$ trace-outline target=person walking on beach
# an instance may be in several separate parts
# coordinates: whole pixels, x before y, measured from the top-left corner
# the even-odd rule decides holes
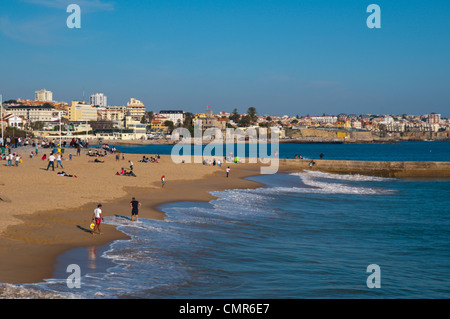
[[[98,204],[98,206],[94,211],[93,215],[92,220],[95,224],[94,228],[92,232],[92,235],[94,235],[97,229],[100,235],[102,234],[100,227],[102,221],[104,221],[104,219],[102,216],[102,204]]]
[[[131,161],[129,161],[130,165],[130,170],[133,170],[133,162]]]
[[[53,172],[55,167],[54,165],[55,157],[52,152],[51,155],[50,154],[48,161],[49,159],[49,162],[46,170],[48,171],[51,165]]]
[[[18,167],[19,166],[20,158],[21,160],[20,154],[16,154],[15,161],[15,166]]]
[[[162,188],[164,188],[166,181],[165,182],[165,177],[164,174],[161,178]]]
[[[229,177],[230,167],[228,166],[226,170],[226,177],[228,178]]]
[[[141,206],[141,203],[134,198],[136,197],[133,197],[131,203],[130,201],[131,215],[131,220],[133,221],[135,217],[136,222],[138,222],[138,216],[139,210]]]
[[[63,167],[62,162],[62,158],[61,153],[58,153],[57,156],[57,161],[56,159],[57,163],[57,169],[60,165],[62,169]]]
[[[8,162],[8,166],[12,166],[12,162],[14,155],[10,153],[11,154],[7,155]]]

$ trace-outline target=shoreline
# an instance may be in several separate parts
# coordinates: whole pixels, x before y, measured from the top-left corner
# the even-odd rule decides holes
[[[37,283],[50,278],[54,272],[57,258],[72,249],[83,247],[100,247],[122,239],[130,239],[127,235],[118,230],[116,226],[104,224],[102,229],[104,236],[92,236],[88,228],[93,210],[98,203],[90,200],[77,208],[62,208],[50,210],[42,210],[28,214],[22,214],[17,217],[20,221],[8,226],[1,234],[2,246],[0,250],[2,261],[0,268],[0,283],[13,284]],[[224,167],[205,167],[200,164],[181,164],[185,165],[194,165],[189,168],[183,166],[187,170],[191,169],[196,172],[189,178],[181,175],[179,179],[171,178],[162,190],[159,182],[153,181],[141,186],[135,184],[121,185],[122,192],[116,197],[103,194],[102,202],[105,217],[112,216],[130,216],[129,202],[133,196],[142,203],[139,216],[143,218],[163,220],[166,215],[159,209],[162,205],[177,202],[208,202],[215,199],[211,192],[232,189],[255,188],[263,185],[245,178],[258,175],[261,164],[230,164],[231,170],[230,178],[225,178]],[[355,174],[384,176],[384,169],[374,170],[367,169],[367,162],[363,162],[347,161],[347,167],[341,163],[338,170],[335,166],[338,161],[316,160],[317,165],[313,170],[342,174]],[[281,159],[279,173],[308,169],[309,160],[289,160]],[[438,170],[431,175],[432,169],[429,165],[413,172],[416,178],[422,178],[424,174],[428,173],[430,178],[442,177],[443,170]],[[410,166],[396,167],[394,162],[380,162],[394,165],[390,169],[395,173],[411,170]],[[450,177],[450,162],[445,162],[445,176]],[[141,154],[125,154],[129,157],[141,157]],[[199,174],[200,167],[204,167],[207,171],[203,174]],[[173,169],[173,163],[169,163],[168,167]],[[353,168],[350,164],[357,165]]]
[[[99,247],[109,245],[116,240],[131,239],[114,225],[102,224],[102,231],[104,235],[92,235],[88,229],[93,210],[96,206],[97,202],[90,202],[77,209],[61,210],[54,210],[46,212],[37,212],[30,215],[21,216],[22,223],[9,226],[5,232],[1,234],[2,246],[0,250],[2,257],[2,262],[0,266],[0,284],[25,284],[38,283],[51,278],[55,270],[57,258],[70,250],[77,248]],[[233,168],[229,180],[222,174],[214,173],[198,179],[169,181],[163,190],[155,181],[155,187],[125,187],[126,195],[112,200],[104,201],[103,206],[104,216],[130,216],[129,202],[133,196],[143,204],[138,215],[142,218],[164,220],[165,214],[158,208],[162,205],[177,202],[208,202],[216,198],[209,192],[230,189],[260,187],[259,183],[244,179],[260,173],[253,164],[244,165],[246,167]],[[149,194],[154,196],[146,199]],[[45,236],[52,233],[51,237]],[[194,182],[195,188],[191,187]]]

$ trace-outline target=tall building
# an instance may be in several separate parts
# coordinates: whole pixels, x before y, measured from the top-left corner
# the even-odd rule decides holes
[[[127,115],[129,111],[129,113],[133,120],[140,121],[145,115],[146,109],[144,104],[140,101],[134,98],[129,99],[131,101],[127,103],[126,112]]]
[[[53,101],[53,93],[50,91],[44,90],[46,89],[42,89],[40,90],[35,92],[35,99],[36,101],[51,102]]]
[[[72,105],[68,108],[69,121],[97,121],[98,119],[98,109],[92,106],[79,101],[72,101]]]
[[[428,123],[431,124],[440,124],[441,120],[441,114],[431,113],[430,115],[429,113],[428,119]]]
[[[95,106],[106,107],[107,105],[107,96],[106,96],[102,93],[96,93],[90,96],[90,104]]]

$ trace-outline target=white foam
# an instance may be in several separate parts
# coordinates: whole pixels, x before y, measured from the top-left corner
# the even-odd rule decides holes
[[[295,176],[299,176],[303,183],[310,188],[306,188],[294,187],[289,190],[285,189],[283,191],[308,193],[341,194],[368,195],[374,195],[393,194],[395,191],[387,189],[368,187],[361,185],[350,185],[334,182],[325,182],[324,180],[335,180],[352,181],[367,182],[372,181],[381,182],[388,181],[393,179],[379,177],[358,175],[342,175],[319,172],[311,171],[305,171],[303,172],[290,174]]]
[[[62,294],[54,292],[48,292],[41,290],[37,288],[29,288],[25,286],[20,285],[4,284],[0,284],[0,299],[63,299],[70,298],[70,296],[63,296]]]
[[[397,180],[394,178],[387,178],[383,177],[371,176],[356,174],[335,174],[316,171],[310,171],[306,170],[299,173],[293,173],[290,175],[300,176],[300,177],[304,176],[308,176],[321,178],[337,180],[354,181],[368,181],[383,182]]]

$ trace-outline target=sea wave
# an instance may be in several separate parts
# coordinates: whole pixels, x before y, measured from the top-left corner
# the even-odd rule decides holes
[[[326,179],[339,180],[351,181],[374,182],[384,182],[393,181],[397,178],[390,178],[373,176],[356,174],[335,174],[317,171],[310,171],[306,170],[298,173],[292,173],[291,175],[303,177],[301,176],[307,176]]]
[[[255,189],[235,190],[213,193],[213,195],[237,202],[241,205],[244,205],[254,209],[258,208],[258,203],[263,203],[267,200],[266,196],[298,193],[305,194],[337,194],[360,195],[385,195],[394,194],[398,191],[379,187],[373,187],[373,184],[369,185],[365,182],[391,182],[397,180],[393,178],[386,178],[373,176],[355,175],[342,175],[311,171],[302,171],[304,172],[293,173],[289,175],[296,176],[300,178],[298,185],[280,186],[268,186]]]
[[[295,187],[290,191],[297,192],[305,192],[329,194],[377,195],[384,195],[397,193],[395,190],[367,186],[361,183],[355,184],[345,184],[345,182],[379,182],[392,181],[393,179],[372,176],[354,175],[343,175],[309,171],[303,171],[305,172],[293,173],[290,175],[299,176],[303,184],[309,187],[304,188]]]

